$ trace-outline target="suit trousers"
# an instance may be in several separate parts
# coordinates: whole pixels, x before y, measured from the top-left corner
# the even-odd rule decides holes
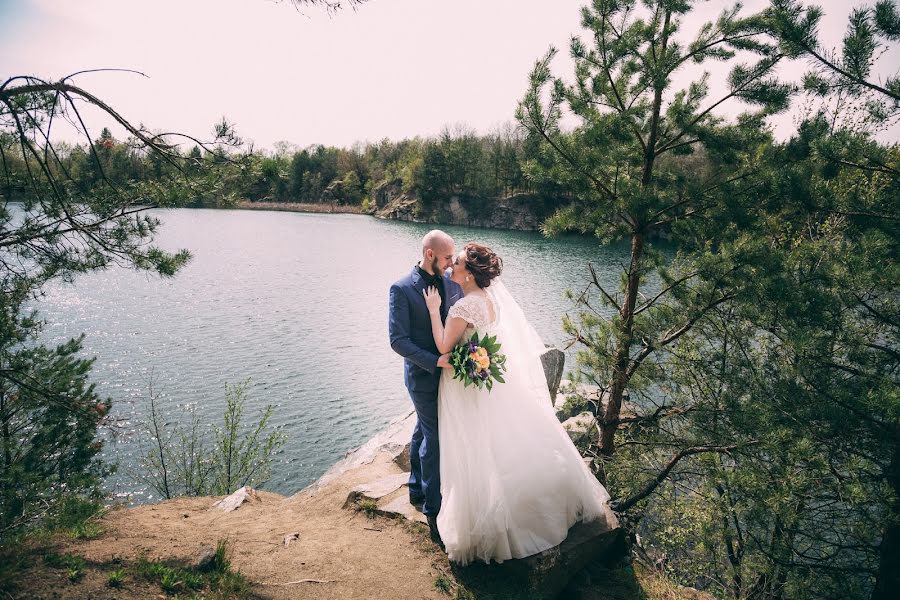
[[[412,435],[410,447],[410,463],[409,494],[413,497],[424,498],[423,514],[437,516],[441,505],[440,476],[440,449],[438,433],[438,420],[437,389],[433,392],[409,392],[417,414],[417,421]]]

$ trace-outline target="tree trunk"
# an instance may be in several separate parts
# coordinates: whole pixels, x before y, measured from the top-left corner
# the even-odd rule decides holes
[[[633,327],[634,313],[639,285],[646,231],[639,215],[632,215],[632,231],[631,260],[628,272],[624,300],[620,313],[622,321],[613,358],[613,370],[608,390],[608,400],[602,421],[599,444],[601,455],[611,457],[615,450],[614,438],[618,423],[624,392],[629,382],[628,369],[633,338]],[[645,144],[641,186],[645,191],[652,185],[656,151],[656,144],[658,139],[664,86],[660,78],[655,85],[654,98],[648,136]],[[656,63],[657,69],[664,62],[668,41],[671,11],[666,10],[664,18],[663,31]]]
[[[731,531],[729,516],[733,517],[731,504],[726,496],[726,491],[720,483],[715,487],[722,504],[721,526],[728,560],[732,570],[731,577],[731,591],[734,598],[740,598],[743,585],[742,578],[741,553],[739,548],[736,543]]]
[[[876,580],[876,585],[871,597],[872,600],[885,600],[896,597],[897,590],[900,590],[900,443],[894,445],[894,451],[887,475],[887,480],[895,494],[891,507],[890,520],[882,538],[879,550],[879,568]]]
[[[633,321],[641,270],[644,242],[644,233],[634,233],[632,237],[631,252],[631,260],[629,268],[624,300],[620,313],[622,320],[621,329],[617,338],[616,348],[613,359],[613,371],[609,389],[608,400],[601,425],[600,450],[604,456],[611,456],[615,449],[614,438],[618,423],[624,392],[628,382],[627,371],[633,339]]]
[[[7,391],[5,386],[0,386],[0,420],[2,420],[2,433],[3,455],[3,473],[11,467],[11,445],[12,441],[10,437],[9,426],[11,415],[7,415]]]

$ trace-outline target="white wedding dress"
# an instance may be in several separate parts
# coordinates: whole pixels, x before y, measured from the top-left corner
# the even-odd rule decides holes
[[[590,521],[602,516],[608,493],[589,470],[554,414],[540,357],[545,347],[501,282],[496,278],[486,290],[488,299],[475,295],[463,297],[450,310],[449,317],[461,317],[474,326],[463,335],[466,340],[474,333],[496,335],[507,360],[505,383],[495,383],[491,392],[452,379],[452,370],[445,369],[440,380],[438,406],[442,505],[436,521],[450,560],[466,565],[476,559],[488,562],[527,557],[562,543],[570,527],[579,520]],[[492,302],[496,318],[490,323],[487,302]]]

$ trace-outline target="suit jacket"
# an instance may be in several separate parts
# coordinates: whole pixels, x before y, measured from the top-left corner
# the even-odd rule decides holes
[[[389,336],[392,349],[404,358],[404,380],[409,392],[436,392],[439,382],[441,369],[437,367],[439,353],[433,337],[430,317],[424,297],[423,291],[427,285],[419,273],[417,267],[413,267],[411,273],[393,284],[390,289],[389,316]],[[441,315],[442,322],[446,320],[449,309],[463,295],[461,287],[455,283],[445,273],[443,277],[445,294],[445,300]]]

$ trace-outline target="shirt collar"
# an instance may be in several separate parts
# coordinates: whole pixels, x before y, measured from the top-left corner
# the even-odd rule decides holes
[[[433,275],[424,270],[420,265],[415,265],[421,278],[425,280],[428,283],[432,284],[436,284],[443,281],[443,277],[439,274],[435,274]]]

